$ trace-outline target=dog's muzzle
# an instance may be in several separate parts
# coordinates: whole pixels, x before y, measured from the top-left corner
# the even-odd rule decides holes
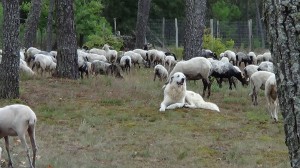
[[[178,85],[183,85],[185,81],[185,79],[183,77],[180,82],[177,82]]]

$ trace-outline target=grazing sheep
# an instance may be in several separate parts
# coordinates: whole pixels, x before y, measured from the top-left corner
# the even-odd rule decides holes
[[[91,63],[91,70],[94,75],[102,74],[103,75],[110,75],[114,76],[118,78],[123,78],[123,77],[120,72],[120,68],[117,65],[108,63],[107,62],[99,61],[95,61]]]
[[[260,89],[264,90],[265,86],[265,84],[268,78],[274,73],[266,71],[256,71],[258,72],[253,73],[250,78],[250,87],[251,91],[249,95],[250,96],[251,96],[252,101],[253,105],[258,105],[257,100],[257,96],[259,89]]]
[[[265,96],[267,101],[267,105],[268,111],[271,115],[271,116],[275,121],[276,123],[278,120],[278,114],[277,116],[279,109],[279,104],[277,94],[277,88],[275,74],[272,74],[267,80],[265,84]]]
[[[168,77],[168,73],[167,69],[163,66],[159,64],[155,66],[154,69],[154,77],[153,81],[155,81],[157,75],[160,80],[161,82],[164,78],[165,81]]]
[[[145,61],[147,58],[147,50],[139,49],[134,49],[133,52],[140,54]]]
[[[148,50],[147,54],[147,58],[146,61],[148,61],[148,65],[153,66],[158,64],[162,64],[162,65],[166,64],[164,62],[166,56],[164,52],[163,51],[159,51],[154,49],[150,50]]]
[[[35,54],[37,54],[41,52],[42,51],[34,47],[31,47],[27,49],[25,53],[25,58],[26,62],[30,65],[31,61],[33,61],[35,56]]]
[[[258,65],[247,65],[244,69],[244,74],[246,79],[250,78],[252,74],[258,71]]]
[[[170,52],[165,52],[165,55],[168,56],[173,56],[176,61],[177,61],[177,58],[175,54]]]
[[[53,61],[51,57],[43,54],[36,54],[34,60],[33,66],[32,67],[32,71],[36,65],[37,69],[37,73],[38,72],[40,68],[41,72],[42,77],[43,76],[43,72],[46,71],[47,71],[51,74],[56,68],[56,63],[54,62]]]
[[[102,49],[94,48],[93,48],[89,50],[89,53],[95,54],[102,55],[106,56],[106,51]]]
[[[273,60],[270,52],[266,52],[264,53],[263,54],[263,61],[266,61],[273,62]]]
[[[263,55],[262,54],[258,54],[260,55],[257,55],[256,60],[257,58],[257,65],[264,61]]]
[[[257,57],[255,53],[254,52],[250,52],[246,55],[248,55],[248,58],[249,56],[252,61],[253,59],[252,64],[257,64]]]
[[[260,63],[257,70],[259,71],[263,71],[274,72],[273,69],[273,63],[268,61],[264,61]]]
[[[207,58],[211,58],[218,59],[217,55],[215,53],[208,49],[202,49],[202,51],[201,56]]]
[[[229,60],[230,62],[231,60],[233,65],[237,65],[236,56],[236,55],[233,51],[229,50],[226,50],[224,53],[224,57],[227,57]]]
[[[253,64],[253,58],[249,56],[242,52],[238,52],[236,55],[236,59],[239,66],[241,66],[242,61],[244,64],[244,66],[247,66],[247,64]]]
[[[28,67],[27,63],[22,59],[20,59],[20,64],[19,69],[20,67],[20,72],[23,72],[30,76],[36,75],[35,74],[30,67]]]
[[[120,65],[123,71],[128,72],[130,72],[130,69],[132,65],[131,57],[127,55],[125,55],[121,57],[120,61]]]
[[[222,57],[220,61],[225,63],[229,63],[229,59],[226,57]]]
[[[37,120],[37,118],[35,114],[31,109],[31,108],[25,105],[17,104],[13,104],[15,105],[10,105],[0,108],[0,139],[4,137],[6,149],[8,156],[9,161],[8,163],[8,167],[12,167],[12,162],[9,150],[9,136],[18,136],[20,140],[26,151],[27,157],[28,158],[30,167],[33,168],[35,167],[35,161],[36,157],[37,147],[35,140],[35,128]],[[27,131],[30,138],[31,143],[33,152],[33,160],[31,161],[29,149],[25,137]]]
[[[103,48],[106,52],[106,57],[108,61],[108,62],[113,63],[115,63],[117,59],[118,53],[116,50],[110,50],[110,46],[106,44],[103,46]]]
[[[83,74],[85,73],[87,77],[88,78],[91,71],[91,63],[86,61],[78,68],[81,78],[82,80],[83,78]]]
[[[170,69],[176,65],[177,61],[176,61],[174,56],[169,56],[171,55],[165,57],[165,66],[168,66],[168,72],[170,72]]]
[[[210,86],[209,76],[211,75],[212,71],[212,65],[209,60],[203,57],[195,57],[191,59],[190,60],[177,62],[172,71],[170,72],[169,77],[173,75],[173,74],[177,72],[181,72],[185,75],[188,80],[197,80],[202,79],[203,85],[204,85],[203,90],[203,94],[202,92],[203,97],[205,96],[205,92],[208,87],[208,91],[207,98],[208,96],[209,98],[211,89],[210,90],[211,84]],[[168,81],[170,80],[169,78]]]
[[[222,82],[223,78],[227,78],[229,82],[229,89],[232,90],[232,84],[233,84],[235,88],[236,86],[233,80],[233,77],[237,78],[244,86],[246,83],[246,81],[243,75],[243,74],[238,67],[233,66],[231,63],[225,62],[226,63],[216,60],[211,60],[212,67],[212,71],[211,76],[216,78],[220,88],[222,87]]]

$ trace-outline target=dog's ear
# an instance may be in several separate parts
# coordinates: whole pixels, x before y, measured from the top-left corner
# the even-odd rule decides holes
[[[174,77],[173,75],[170,79],[169,83],[172,83]]]

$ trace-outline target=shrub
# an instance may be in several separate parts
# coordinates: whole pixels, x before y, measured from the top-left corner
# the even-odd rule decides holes
[[[215,51],[218,56],[221,54],[219,53],[221,53],[225,51],[225,50],[232,49],[234,45],[234,41],[232,40],[223,41],[221,38],[214,38],[210,35],[205,34],[203,37],[203,48],[212,50],[214,53]]]
[[[123,45],[123,41],[122,39],[117,37],[113,35],[109,35],[103,36],[95,34],[96,35],[92,35],[88,36],[88,41],[83,45],[85,45],[90,48],[96,47],[97,48],[102,48],[104,44],[107,44],[111,46],[116,50],[118,51]]]

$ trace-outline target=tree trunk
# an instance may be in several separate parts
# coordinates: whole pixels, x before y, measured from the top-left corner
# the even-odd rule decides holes
[[[18,0],[2,0],[4,21],[3,28],[3,54],[2,61],[0,65],[0,98],[19,98],[19,75],[20,53],[19,54],[20,49],[19,32],[20,20],[19,5]]]
[[[57,18],[57,62],[56,73],[57,77],[67,78],[74,79],[78,79],[79,74],[78,69],[77,43],[76,38],[74,21],[73,4],[73,0],[56,0]]]
[[[285,141],[288,148],[291,166],[292,167],[300,167],[300,141],[299,137],[300,131],[300,68],[300,42],[299,38],[300,32],[299,26],[300,14],[299,16],[300,8],[300,4],[299,0],[284,1],[278,2],[278,0],[266,0],[264,4],[264,10],[265,24],[267,29],[270,46],[270,50],[272,54],[274,62],[274,70],[275,70],[279,102],[280,108],[284,121]]]
[[[136,37],[135,48],[143,48],[145,41],[146,36],[147,28],[148,21],[150,8],[151,0],[139,0],[138,3],[137,21],[136,26]]]
[[[186,17],[185,26],[184,47],[184,59],[187,60],[191,58],[201,56],[202,46],[202,39],[204,31],[205,25],[205,20],[206,0],[186,0]]]
[[[53,18],[53,14],[54,8],[53,10],[54,4],[54,0],[50,0],[49,5],[49,9],[47,21],[47,34],[46,47],[46,51],[50,52],[52,49],[52,30]]]
[[[32,0],[32,5],[31,9],[29,13],[29,15],[26,21],[25,29],[24,40],[24,47],[27,48],[34,46],[34,45],[36,41],[36,37],[38,26],[40,16],[41,12],[41,0]]]

